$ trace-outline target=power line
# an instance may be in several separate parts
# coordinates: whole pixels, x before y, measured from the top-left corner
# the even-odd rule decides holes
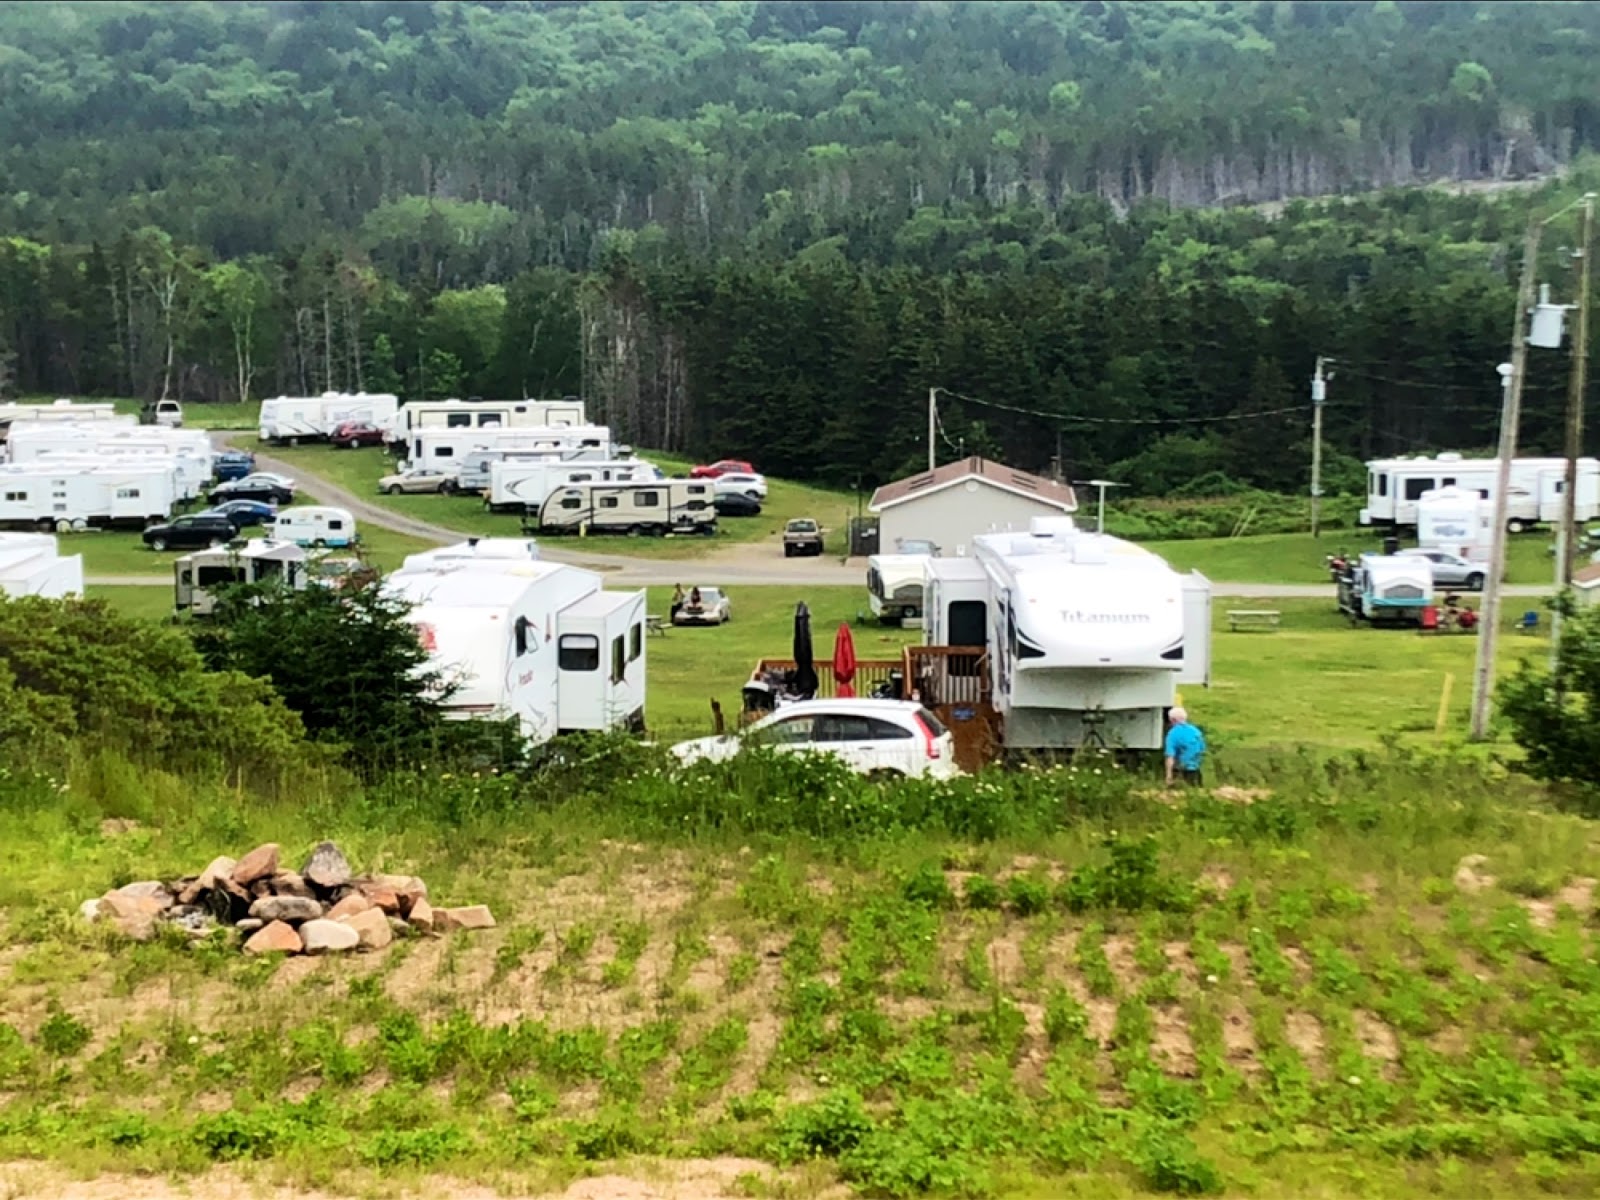
[[[1310,406],[1305,403],[1254,412],[1207,416],[1187,416],[1136,418],[1093,417],[1073,414],[1055,413],[970,396],[939,387],[939,393],[961,401],[1012,413],[1056,421],[1103,425],[1133,426],[1206,424],[1242,421],[1294,413],[1303,414],[1309,411]]]

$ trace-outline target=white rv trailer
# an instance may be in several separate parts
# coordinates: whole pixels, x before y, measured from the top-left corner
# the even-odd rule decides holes
[[[305,590],[309,580],[306,551],[296,543],[260,538],[245,542],[199,550],[179,558],[174,562],[175,610],[210,616],[217,606],[212,590],[222,585],[262,583],[280,579],[292,590]]]
[[[710,534],[717,532],[713,480],[660,480],[579,484],[557,488],[541,506],[529,506],[522,521],[523,531],[622,533],[633,535]]]
[[[301,441],[327,438],[339,424],[348,421],[363,421],[382,428],[393,419],[398,407],[398,398],[391,394],[345,393],[328,391],[317,397],[278,397],[262,401],[258,417],[258,434],[263,441],[295,445]]]
[[[895,553],[869,556],[867,566],[867,583],[871,612],[882,620],[903,622],[920,618],[923,611],[926,558],[939,556],[939,548],[930,541],[899,539]]]
[[[128,461],[169,460],[175,464],[182,498],[191,499],[206,491],[214,474],[215,451],[205,432],[152,426],[126,428],[91,425],[44,425],[16,426],[8,443],[10,461],[24,463],[93,457]]]
[[[57,540],[53,535],[37,533],[0,533],[0,592],[8,596],[38,596],[53,599],[84,595],[83,555],[60,556]]]
[[[383,580],[384,593],[411,604],[410,618],[429,654],[429,664],[457,689],[444,703],[447,717],[515,719],[523,736],[538,744],[562,732],[642,726],[646,689],[645,592],[603,592],[598,574],[562,564],[489,558],[475,561],[439,561],[401,569]]]
[[[440,401],[413,401],[402,406],[388,421],[381,423],[387,442],[398,445],[407,445],[412,434],[425,429],[444,428],[467,430],[494,428],[574,427],[587,424],[584,403],[575,397],[557,401],[522,400],[470,401],[451,399]]]
[[[417,569],[451,563],[496,562],[526,563],[541,561],[537,540],[530,538],[484,538],[472,537],[461,543],[440,547],[408,556],[403,560],[402,569]]]
[[[1469,459],[1453,452],[1435,455],[1370,461],[1367,502],[1359,515],[1360,524],[1408,527],[1417,525],[1417,502],[1428,492],[1453,486],[1476,492],[1483,498],[1493,502],[1498,470],[1498,459]],[[1535,524],[1559,521],[1562,516],[1566,460],[1561,458],[1517,458],[1511,462],[1507,525],[1515,533]],[[1576,503],[1577,520],[1591,520],[1600,514],[1600,463],[1591,457],[1578,459]]]
[[[276,514],[271,535],[277,540],[308,546],[340,548],[354,546],[360,541],[355,519],[349,510],[338,507],[306,505],[283,508]]]
[[[1428,491],[1417,500],[1417,535],[1419,548],[1441,550],[1476,563],[1487,563],[1490,559],[1493,523],[1493,504],[1474,490],[1452,486]]]
[[[1075,529],[1069,517],[1038,517],[1027,532],[999,532],[975,536],[972,557],[926,558],[925,640],[928,645],[982,648],[986,653],[990,690],[1001,743],[1007,751],[1068,749],[1088,745],[1147,750],[1163,746],[1165,715],[1182,683],[1208,684],[1210,665],[1210,583],[1198,573],[1180,574],[1159,557],[1127,541]]]
[[[480,450],[516,450],[526,452],[566,455],[578,452],[599,453],[609,459],[623,456],[613,441],[608,426],[574,426],[563,428],[491,428],[474,430],[425,428],[411,434],[407,446],[407,464],[455,472],[470,453]]]
[[[539,509],[554,491],[560,488],[588,483],[653,481],[661,477],[653,465],[637,459],[616,459],[584,463],[540,460],[513,460],[493,463],[490,470],[490,483],[485,505],[492,511],[524,512],[529,508]]]
[[[97,526],[127,525],[135,528],[169,516],[178,500],[175,472],[169,461],[133,462],[59,462],[47,460],[38,462],[0,465],[0,525],[66,532]]]
[[[486,492],[492,484],[491,473],[496,463],[592,463],[613,461],[625,456],[630,448],[607,446],[582,447],[565,451],[473,448],[462,458],[455,479],[456,491],[466,493]],[[652,464],[646,464],[655,479],[665,476]]]
[[[50,403],[26,403],[20,402],[0,404],[0,441],[4,441],[12,425],[46,422],[57,423],[100,423],[119,426],[138,426],[137,416],[116,414],[114,404],[107,402],[76,402],[69,399],[58,399]]]

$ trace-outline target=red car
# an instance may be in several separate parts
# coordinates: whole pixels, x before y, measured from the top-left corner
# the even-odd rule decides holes
[[[706,465],[697,465],[691,469],[689,477],[699,479],[714,479],[726,474],[735,473],[756,474],[753,467],[748,461],[725,459]]]
[[[356,420],[343,422],[336,426],[330,436],[330,440],[336,448],[353,449],[359,446],[378,446],[384,444],[384,433],[375,425],[369,422]]]

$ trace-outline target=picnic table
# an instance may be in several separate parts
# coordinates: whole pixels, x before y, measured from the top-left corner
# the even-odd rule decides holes
[[[1275,631],[1281,627],[1281,610],[1227,610],[1226,615],[1231,632],[1248,631]]]
[[[658,615],[647,615],[645,619],[646,631],[648,635],[665,637],[667,630],[667,625],[665,619]]]

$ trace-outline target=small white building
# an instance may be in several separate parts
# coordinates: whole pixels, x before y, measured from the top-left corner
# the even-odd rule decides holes
[[[969,555],[973,536],[999,530],[1027,530],[1035,517],[1055,517],[1075,512],[1078,506],[1072,487],[975,456],[879,487],[872,497],[868,510],[880,518],[878,545],[887,551],[903,540],[926,540],[937,544],[944,557]]]
[[[1588,607],[1600,602],[1600,563],[1590,563],[1574,571],[1573,576],[1574,602],[1581,607]]]

